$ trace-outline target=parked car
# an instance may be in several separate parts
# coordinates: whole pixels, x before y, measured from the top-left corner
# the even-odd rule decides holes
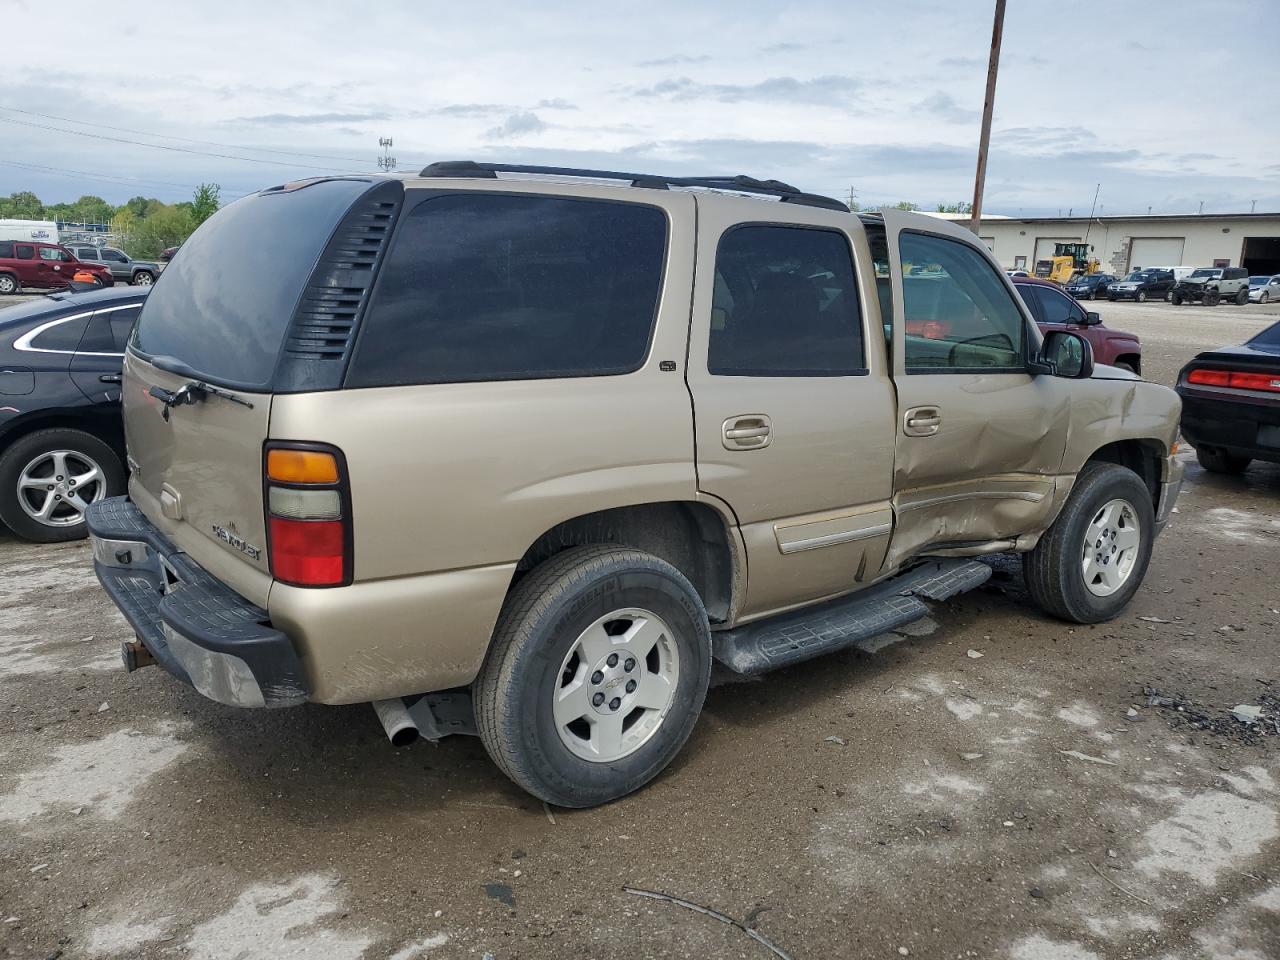
[[[1032,275],[1025,270],[1019,269],[1005,271],[1006,275],[1012,278],[1023,277],[1028,277]]]
[[[1073,297],[1052,281],[1029,277],[1013,279],[1014,286],[1028,306],[1042,333],[1057,329],[1068,330],[1088,339],[1092,347],[1095,361],[1124,369],[1137,375],[1141,375],[1141,350],[1139,337],[1134,334],[1105,327],[1098,313],[1089,311]]]
[[[1270,276],[1249,276],[1248,298],[1250,302],[1266,303],[1274,300],[1280,302],[1280,274]]]
[[[41,289],[58,289],[68,287],[78,272],[91,274],[102,286],[112,286],[114,281],[109,270],[100,263],[86,263],[79,260],[65,247],[52,243],[13,241],[0,241],[0,294],[16,294],[25,286]]]
[[[1076,298],[1094,300],[1106,295],[1109,284],[1117,279],[1114,275],[1103,273],[1080,275],[1069,282],[1065,287],[1067,293]]]
[[[153,284],[160,271],[160,267],[154,262],[134,260],[118,248],[77,245],[69,247],[74,255],[84,262],[101,263],[109,269],[114,279],[134,285],[144,286]]]
[[[1213,268],[1196,268],[1190,275],[1176,285],[1171,294],[1171,302],[1178,306],[1184,302],[1201,302],[1207,306],[1213,306],[1224,300],[1239,305],[1245,304],[1248,300],[1248,271],[1241,267]]]
[[[1090,341],[1072,330],[1040,332],[988,249],[970,231],[930,216],[893,210],[862,215],[772,180],[660,177],[549,168],[451,162],[407,178],[329,177],[265,190],[224,207],[198,228],[149,297],[127,352],[123,409],[132,459],[131,497],[106,499],[88,510],[96,573],[140,638],[124,648],[126,667],[157,663],[210,698],[244,707],[372,701],[392,743],[476,729],[492,759],[521,787],[552,804],[582,808],[639,789],[664,768],[691,734],[715,661],[753,675],[835,650],[925,614],[925,603],[977,586],[991,574],[977,555],[1023,551],[1028,594],[1050,614],[1083,624],[1116,617],[1136,591],[1180,487],[1175,393],[1094,361]],[[911,323],[950,324],[941,340],[908,333]],[[260,270],[261,237],[273,237],[273,269]],[[859,278],[874,276],[878,295],[863,298]],[[237,282],[210,284],[207,263]]]
[[[0,518],[13,532],[31,541],[50,542],[85,537],[84,511],[90,503],[125,492],[125,457],[119,398],[123,350],[147,290],[120,288],[80,293],[56,293],[41,299],[0,309]]]
[[[1107,287],[1106,296],[1111,301],[1122,299],[1132,299],[1138,302],[1144,302],[1152,298],[1163,299],[1168,291],[1173,289],[1176,282],[1172,272],[1165,270],[1143,270],[1130,272],[1124,279],[1111,282]]]
[[[1205,469],[1217,473],[1241,473],[1254,459],[1280,464],[1280,321],[1243,344],[1199,353],[1179,374],[1176,389],[1183,401],[1182,433],[1196,449],[1198,461]]]
[[[162,263],[168,263],[173,257],[181,246],[181,243],[180,245],[164,248],[160,253],[159,258]]]

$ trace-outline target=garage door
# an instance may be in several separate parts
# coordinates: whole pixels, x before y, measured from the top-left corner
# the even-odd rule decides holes
[[[1045,259],[1051,259],[1054,255],[1055,244],[1062,242],[1076,242],[1080,241],[1080,236],[1066,236],[1062,237],[1038,237],[1035,244],[1033,264]]]
[[[1162,237],[1158,238],[1133,238],[1130,247],[1129,266],[1131,270],[1140,267],[1169,266],[1179,266],[1183,264],[1184,237]]]

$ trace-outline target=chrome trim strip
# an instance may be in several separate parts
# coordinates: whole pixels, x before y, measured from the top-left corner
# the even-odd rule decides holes
[[[978,491],[931,498],[898,505],[896,510],[900,513],[920,508],[961,501],[968,499],[1014,499],[1037,503],[1045,500],[1046,494],[1027,491],[1014,491]]]
[[[887,534],[892,531],[892,523],[888,522],[874,526],[794,541],[779,545],[779,549],[784,555],[833,545],[857,541]]]

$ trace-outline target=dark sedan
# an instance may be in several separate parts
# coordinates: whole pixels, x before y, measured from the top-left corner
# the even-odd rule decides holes
[[[1094,300],[1106,295],[1109,285],[1117,279],[1113,274],[1098,273],[1100,274],[1083,275],[1070,281],[1065,288],[1072,296],[1079,300]]]
[[[1164,299],[1167,293],[1175,287],[1176,281],[1174,274],[1167,270],[1144,270],[1132,272],[1121,280],[1115,280],[1108,285],[1106,294],[1108,299],[1112,301],[1119,299],[1132,299],[1138,302],[1144,302],[1149,299]]]
[[[1280,463],[1280,325],[1279,321],[1242,345],[1225,347],[1199,354],[1181,370],[1176,388],[1183,401],[1181,427],[1183,435],[1196,449],[1200,464],[1207,470],[1218,473],[1240,473],[1255,459]]]
[[[19,536],[44,543],[85,537],[84,511],[91,502],[124,493],[126,474],[120,399],[121,366],[125,345],[149,288],[121,287],[94,291],[56,293],[31,302],[0,309],[0,520]]]

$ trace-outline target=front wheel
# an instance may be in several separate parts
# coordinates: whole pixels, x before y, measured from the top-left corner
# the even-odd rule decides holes
[[[126,481],[124,468],[117,453],[103,441],[84,431],[66,428],[39,430],[15,441],[0,457],[0,517],[13,532],[26,539],[45,543],[79,539],[87,535],[85,513],[90,503],[124,493]]]
[[[20,285],[17,278],[10,274],[0,274],[0,295],[7,295],[19,293]]]
[[[142,270],[136,273],[132,279],[131,284],[141,286],[149,286],[153,284],[155,279],[154,275],[149,271]]]
[[[1251,458],[1233,455],[1225,451],[1197,448],[1196,452],[1198,462],[1206,471],[1220,474],[1235,475],[1244,471],[1251,462]]]
[[[1221,296],[1219,291],[1215,289],[1206,289],[1203,295],[1203,304],[1206,306],[1215,306],[1220,302]]]
[[[1260,296],[1260,303],[1265,303],[1269,302],[1269,291],[1264,290]]]
[[[1096,301],[1099,295],[1096,288],[1090,292],[1089,297],[1090,301]]]
[[[508,595],[485,661],[472,689],[479,733],[489,756],[516,784],[542,800],[564,807],[588,807],[614,800],[644,786],[665,768],[688,738],[700,712],[710,679],[711,645],[707,613],[691,584],[675,567],[652,555],[620,546],[603,545],[566,549],[530,572]]]
[[[1183,298],[1181,294],[1176,292],[1170,293],[1170,302],[1174,305],[1181,305],[1183,301]]]
[[[1096,623],[1111,619],[1123,609],[1140,586],[1148,566],[1154,537],[1154,513],[1150,491],[1137,473],[1115,464],[1088,463],[1080,474],[1063,510],[1038,544],[1023,560],[1024,579],[1031,597],[1045,612],[1076,623]]]
[[[1247,288],[1241,288],[1235,296],[1234,301],[1236,305],[1245,305],[1248,301],[1248,292]]]
[[[1146,291],[1139,290],[1137,294],[1135,299],[1140,303],[1144,303],[1147,299],[1147,295]]]

